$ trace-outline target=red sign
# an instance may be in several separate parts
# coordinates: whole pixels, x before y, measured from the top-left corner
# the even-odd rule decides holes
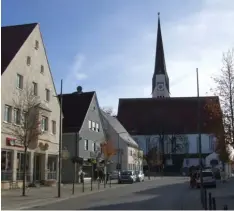
[[[22,142],[14,138],[6,138],[6,145],[16,147],[24,147],[22,143],[20,143]]]

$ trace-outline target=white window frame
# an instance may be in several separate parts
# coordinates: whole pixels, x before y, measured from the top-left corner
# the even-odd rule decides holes
[[[92,121],[90,120],[88,120],[88,126],[91,131],[92,128]]]
[[[56,132],[56,121],[54,120],[51,121],[52,125],[52,134],[54,134],[55,136]]]
[[[44,66],[42,64],[40,67],[40,73],[43,74],[44,72]]]
[[[23,87],[23,76],[19,74],[17,74],[17,85],[16,85],[18,89],[21,89],[22,91]]]
[[[46,101],[49,102],[50,100],[50,90],[46,88],[45,90],[46,94]]]
[[[95,131],[96,123],[92,121],[92,130]]]
[[[38,84],[35,82],[33,82],[33,94],[36,96],[38,96]]]
[[[85,139],[84,142],[84,150],[87,151],[88,151],[88,148],[89,140]]]
[[[43,132],[47,132],[48,130],[48,117],[44,116],[42,116],[41,125],[41,129]]]
[[[96,123],[96,132],[99,132],[99,123]]]
[[[31,57],[29,56],[27,56],[26,62],[29,67],[31,64]]]
[[[12,107],[8,105],[5,105],[4,114],[4,122],[11,123],[12,117]]]
[[[14,124],[19,125],[21,124],[21,114],[20,109],[16,108],[14,108],[13,117],[14,115]]]

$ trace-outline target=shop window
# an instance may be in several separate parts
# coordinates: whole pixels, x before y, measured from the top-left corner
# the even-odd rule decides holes
[[[1,150],[1,179],[2,181],[7,180],[11,180],[12,178],[12,154],[13,152],[9,150],[10,151],[6,150]]]
[[[24,153],[22,152],[18,152],[17,155],[17,180],[23,180],[23,175],[25,160]],[[26,158],[26,171],[30,170],[29,169],[29,153],[27,153]]]

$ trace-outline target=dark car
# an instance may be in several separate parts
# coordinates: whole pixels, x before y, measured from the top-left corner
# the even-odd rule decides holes
[[[134,171],[128,170],[124,171],[123,170],[120,174],[120,177],[118,182],[119,184],[122,183],[132,183],[136,182],[137,178],[137,177]]]

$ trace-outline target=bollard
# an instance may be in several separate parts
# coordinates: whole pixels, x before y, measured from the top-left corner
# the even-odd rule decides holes
[[[207,210],[207,191],[205,187],[204,192],[204,209]]]
[[[98,191],[100,188],[100,179],[98,177]]]
[[[91,185],[90,189],[92,192],[93,188],[93,179],[91,177]]]
[[[104,173],[104,188],[106,188],[106,175]]]
[[[209,210],[212,210],[212,196],[210,192],[209,193],[208,199],[209,205]]]
[[[215,197],[212,197],[212,206],[213,210],[216,210],[216,201]]]
[[[82,184],[82,192],[86,191],[85,190],[84,183],[84,179],[83,177]]]
[[[109,178],[109,186],[111,189],[111,178]]]
[[[223,210],[228,210],[228,206],[226,205],[225,204]]]

